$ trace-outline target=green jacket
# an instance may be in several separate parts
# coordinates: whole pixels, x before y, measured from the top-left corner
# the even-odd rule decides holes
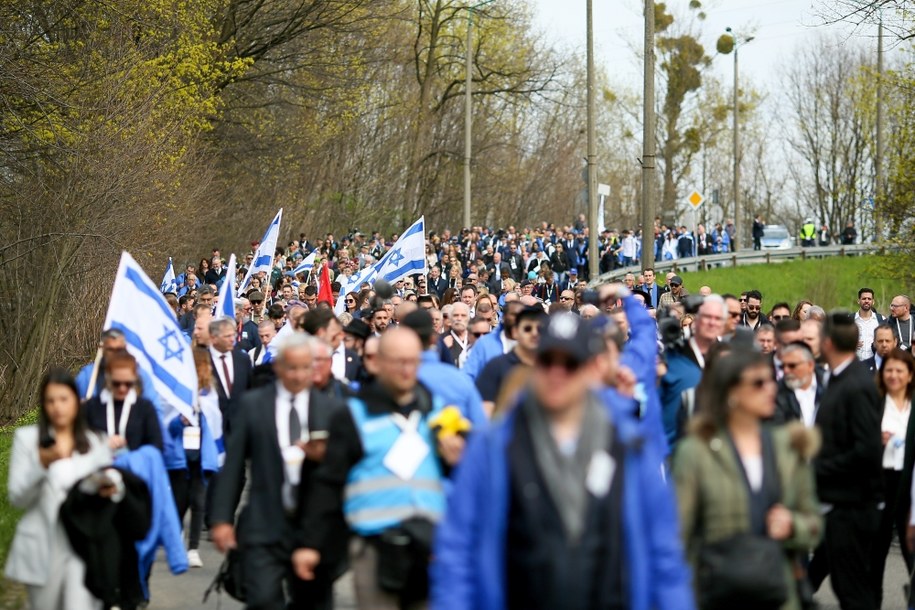
[[[673,461],[673,477],[676,486],[683,539],[689,561],[695,575],[700,549],[703,544],[719,541],[750,529],[749,500],[738,457],[724,430],[713,432],[694,432],[680,443]],[[810,462],[818,443],[817,434],[796,422],[785,426],[770,427],[782,492],[781,504],[793,512],[793,534],[785,543],[785,576],[790,596],[782,610],[799,609],[790,551],[804,551],[815,547],[822,535],[823,523],[816,496],[813,472]]]

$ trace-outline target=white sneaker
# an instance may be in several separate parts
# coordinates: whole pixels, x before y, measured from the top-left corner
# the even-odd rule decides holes
[[[198,550],[192,549],[193,550],[188,550],[187,554],[189,567],[194,568],[203,568],[203,563],[200,557]]]

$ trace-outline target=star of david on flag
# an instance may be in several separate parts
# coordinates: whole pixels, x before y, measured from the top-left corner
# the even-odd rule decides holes
[[[163,418],[167,423],[177,412],[196,424],[193,406],[197,396],[197,375],[193,359],[183,357],[190,352],[190,344],[180,328],[175,314],[155,285],[129,253],[123,251],[116,276],[104,327],[120,330],[125,336],[128,351],[137,359],[137,363],[150,377],[163,405]]]

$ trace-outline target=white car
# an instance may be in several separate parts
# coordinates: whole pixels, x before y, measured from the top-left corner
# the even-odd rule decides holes
[[[794,246],[794,241],[786,227],[782,225],[766,225],[764,228],[764,235],[761,240],[762,249],[767,250],[776,250],[789,249]]]

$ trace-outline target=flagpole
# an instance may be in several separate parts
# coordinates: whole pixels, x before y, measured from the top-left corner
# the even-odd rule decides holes
[[[98,377],[99,369],[103,354],[103,349],[101,344],[99,344],[93,365],[93,370],[86,392],[85,400],[92,398]]]

